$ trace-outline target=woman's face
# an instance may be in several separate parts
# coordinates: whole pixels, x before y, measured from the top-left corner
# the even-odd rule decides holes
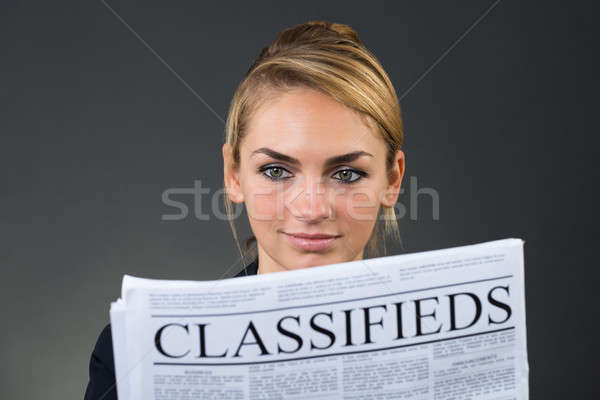
[[[225,179],[230,199],[236,203],[244,202],[253,232],[257,240],[260,273],[303,268],[361,259],[381,206],[392,207],[397,200],[404,169],[404,154],[399,149],[389,177],[386,168],[387,147],[380,135],[365,117],[324,94],[308,88],[296,88],[271,97],[260,106],[249,122],[247,133],[240,146],[240,162],[238,168],[228,167],[232,162],[230,146],[224,145]]]

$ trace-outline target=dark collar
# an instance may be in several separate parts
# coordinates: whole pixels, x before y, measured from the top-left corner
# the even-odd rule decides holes
[[[258,258],[256,258],[253,262],[249,264],[236,275],[235,277],[241,277],[249,275],[256,275],[258,270]]]

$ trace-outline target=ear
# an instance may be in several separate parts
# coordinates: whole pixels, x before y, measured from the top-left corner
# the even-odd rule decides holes
[[[405,156],[402,150],[396,150],[394,161],[388,175],[388,183],[382,201],[382,206],[390,208],[394,206],[398,198],[405,169]]]
[[[235,203],[240,203],[244,201],[244,197],[239,180],[239,172],[237,167],[233,158],[233,150],[230,144],[225,143],[222,148],[222,152],[224,164],[224,182],[227,195],[230,200]]]

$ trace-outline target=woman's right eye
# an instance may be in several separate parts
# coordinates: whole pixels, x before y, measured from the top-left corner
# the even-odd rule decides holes
[[[268,178],[272,180],[280,180],[285,179],[291,177],[291,175],[288,171],[281,167],[277,166],[268,166],[261,168],[261,172]]]

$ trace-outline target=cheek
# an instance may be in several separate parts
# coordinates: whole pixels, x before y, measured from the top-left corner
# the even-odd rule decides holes
[[[273,189],[272,185],[266,184],[259,179],[249,180],[243,189],[246,207],[249,218],[257,222],[266,223],[272,222],[276,220],[278,215],[282,215],[281,213],[283,201],[280,191]]]
[[[377,191],[369,187],[361,187],[361,188],[345,190],[344,192],[340,192],[336,197],[335,206],[336,215],[353,229],[359,227],[363,228],[374,224],[376,218],[380,203],[377,195]]]

